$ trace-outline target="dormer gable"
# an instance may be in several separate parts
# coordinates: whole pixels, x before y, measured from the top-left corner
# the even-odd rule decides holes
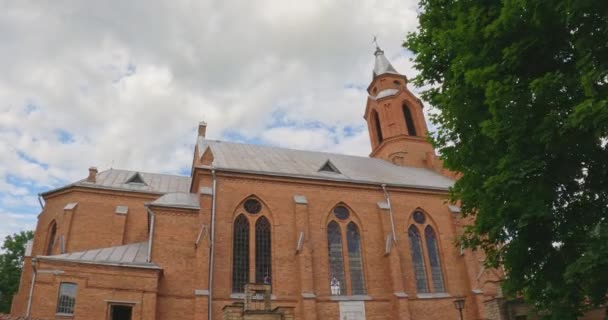
[[[336,173],[340,174],[341,173],[333,163],[328,159],[320,168],[318,171],[321,172],[325,172]]]
[[[126,183],[129,184],[138,184],[147,185],[147,184],[139,172],[135,172],[132,176],[127,179]]]

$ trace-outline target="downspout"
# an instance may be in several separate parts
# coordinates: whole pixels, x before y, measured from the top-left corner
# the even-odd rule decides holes
[[[32,261],[32,269],[33,267],[32,281],[30,287],[28,299],[27,303],[26,316],[29,319],[31,312],[31,307],[35,282],[36,280],[37,273],[35,264],[36,262],[33,258]]]
[[[392,207],[389,194],[386,188],[386,184],[382,184],[381,186],[384,193],[385,197],[389,210],[390,219],[392,232],[394,242],[397,242],[397,236],[396,236],[394,220]]]
[[[42,210],[44,210],[44,205],[42,201],[42,197],[41,194],[36,195],[38,196],[38,201],[40,205]]]
[[[214,252],[215,226],[216,203],[217,193],[217,184],[216,173],[214,169],[211,170],[212,178],[212,201],[211,216],[210,239],[210,249],[209,268],[208,293],[209,291],[208,304],[208,319],[212,320],[212,311],[213,283]]]
[[[151,255],[152,247],[153,235],[155,223],[155,215],[153,211],[147,206],[146,207],[147,212],[150,216],[150,227],[148,243],[147,257],[146,262],[151,262]]]

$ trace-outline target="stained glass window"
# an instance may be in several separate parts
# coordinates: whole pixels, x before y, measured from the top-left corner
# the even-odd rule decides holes
[[[271,271],[271,229],[269,221],[266,217],[260,217],[257,221],[255,227],[255,241],[256,246],[255,249],[256,255],[255,259],[256,263],[256,283],[270,283]]]
[[[423,212],[418,210],[413,213],[413,217],[414,221],[420,224],[422,224],[425,222],[426,218]]]
[[[361,294],[365,294],[365,287],[361,249],[361,242],[359,230],[356,224],[351,221],[347,226],[347,242],[350,273],[352,290],[352,294],[356,295]]]
[[[61,283],[60,286],[56,312],[63,314],[73,314],[75,305],[76,296],[77,284],[73,283]]]
[[[256,214],[260,212],[262,208],[261,204],[258,200],[254,199],[249,199],[245,201],[244,206],[245,209],[248,213],[252,214]]]
[[[56,236],[56,231],[57,227],[55,222],[53,221],[51,226],[49,230],[49,236],[47,246],[46,255],[52,255],[52,251],[54,247]]]
[[[233,254],[232,287],[232,292],[244,292],[244,285],[249,282],[249,223],[247,219],[244,215],[240,215],[234,220],[233,231]]]
[[[416,136],[416,130],[415,128],[413,119],[409,108],[407,105],[403,105],[403,111],[408,133],[411,136]]]
[[[340,227],[335,221],[331,221],[327,227],[328,246],[329,264],[329,272],[330,290],[332,295],[346,295],[344,270],[342,242]]]
[[[428,293],[427,279],[423,254],[422,245],[419,232],[417,228],[413,225],[409,227],[408,233],[411,251],[413,267],[415,275],[417,292],[422,293]]]
[[[349,218],[349,210],[345,206],[339,205],[334,208],[333,212],[336,217],[341,220],[344,220]]]
[[[425,237],[431,271],[431,275],[433,282],[433,288],[435,292],[445,292],[443,277],[441,267],[439,252],[438,244],[436,236],[434,230],[428,225],[425,229]]]

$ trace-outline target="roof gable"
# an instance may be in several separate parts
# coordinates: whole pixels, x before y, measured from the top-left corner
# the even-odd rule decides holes
[[[125,183],[130,184],[140,184],[147,185],[143,178],[142,177],[139,172],[135,172]]]
[[[336,173],[340,173],[340,172],[336,167],[336,166],[332,164],[330,160],[328,159],[324,164],[318,171],[323,172],[329,172]]]

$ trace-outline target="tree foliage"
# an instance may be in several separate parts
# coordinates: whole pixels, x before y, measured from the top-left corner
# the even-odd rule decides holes
[[[3,252],[0,256],[0,313],[9,313],[13,295],[17,292],[19,284],[25,251],[25,246],[28,240],[33,239],[33,231],[21,231],[21,232],[10,235],[5,238],[2,248]]]
[[[433,119],[439,128],[434,141],[448,168],[463,174],[452,189],[452,201],[460,200],[464,215],[475,216],[475,223],[467,229],[460,240],[469,247],[485,249],[489,266],[504,265],[507,276],[502,286],[508,294],[522,296],[548,318],[573,319],[587,308],[605,303],[608,289],[608,1],[582,0],[467,0],[421,0],[420,26],[416,32],[409,34],[404,46],[415,53],[415,66],[420,72],[414,83],[430,88],[422,96],[440,112]]]

